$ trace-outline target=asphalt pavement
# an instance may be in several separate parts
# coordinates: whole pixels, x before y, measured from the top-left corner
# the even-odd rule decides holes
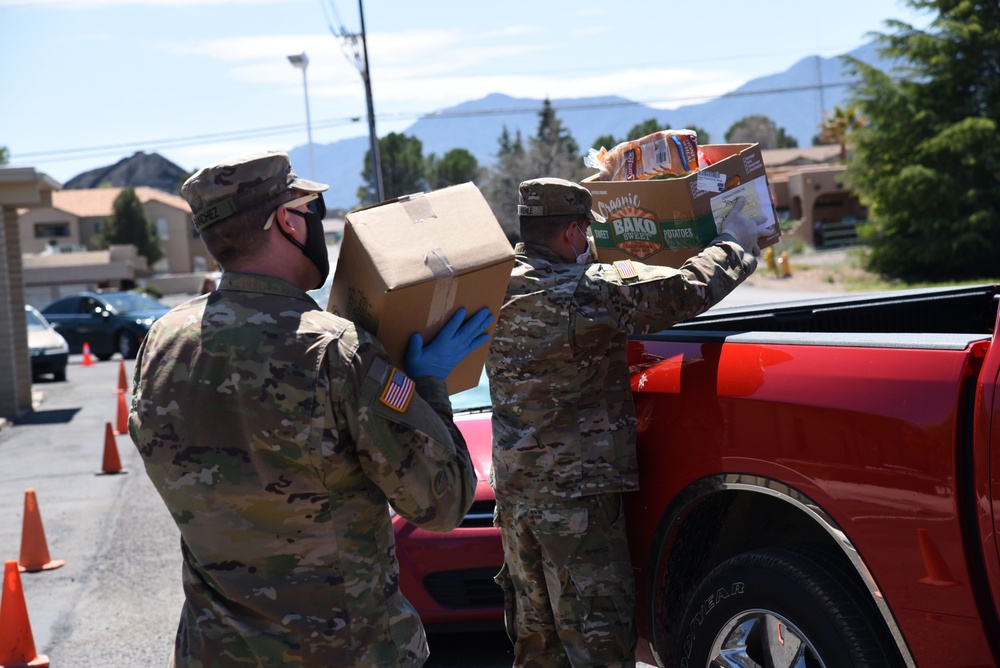
[[[77,668],[166,666],[182,602],[179,532],[145,474],[140,458],[126,433],[111,439],[125,472],[103,475],[106,424],[118,427],[118,379],[122,362],[117,358],[84,366],[80,355],[70,357],[67,382],[35,382],[35,411],[12,423],[0,424],[0,555],[5,560],[20,559],[26,490],[34,489],[50,559],[66,561],[59,569],[20,575],[30,626],[37,652],[48,656],[52,666]],[[500,631],[490,633],[432,635],[429,668],[462,667],[498,668],[511,665],[509,642]],[[816,293],[755,290],[740,285],[724,305],[810,298]],[[124,362],[127,383],[131,384],[133,361]]]
[[[34,489],[49,557],[66,562],[61,568],[20,576],[36,651],[49,657],[52,666],[166,666],[182,598],[180,586],[179,533],[144,473],[141,462],[126,433],[112,438],[125,472],[102,474],[107,424],[118,427],[118,380],[121,361],[100,362],[82,367],[79,355],[71,357],[67,382],[35,383],[36,411],[0,430],[0,552],[5,560],[20,558],[26,489]],[[132,363],[126,363],[126,376],[131,383]]]
[[[35,382],[36,411],[0,428],[0,555],[5,560],[20,560],[26,491],[33,488],[43,529],[44,546],[52,560],[64,560],[66,564],[53,570],[19,574],[36,653],[47,656],[52,667],[105,668],[112,665],[139,668],[167,666],[183,599],[178,530],[145,473],[141,461],[127,433],[111,437],[124,472],[103,474],[107,423],[118,427],[118,376],[122,362],[118,358],[83,367],[81,355],[72,355],[66,382]],[[512,655],[509,642],[499,626],[496,630],[473,633],[438,633],[430,635],[431,657],[425,668],[498,668],[511,665]],[[130,386],[134,362],[124,363]]]

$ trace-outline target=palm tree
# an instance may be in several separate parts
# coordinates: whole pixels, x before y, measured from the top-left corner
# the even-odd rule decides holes
[[[835,106],[830,114],[825,115],[821,127],[820,141],[828,144],[837,143],[840,147],[840,162],[846,162],[847,154],[846,146],[849,135],[866,124],[866,119],[860,114],[855,106],[851,104],[846,107]]]

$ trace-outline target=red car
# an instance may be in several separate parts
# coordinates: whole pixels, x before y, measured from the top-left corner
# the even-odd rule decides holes
[[[393,517],[397,556],[400,568],[400,586],[404,594],[417,610],[425,627],[472,630],[483,627],[503,626],[503,595],[493,579],[503,565],[503,553],[499,529],[493,527],[494,495],[487,481],[491,465],[491,447],[490,400],[487,382],[484,374],[479,386],[451,396],[456,423],[465,437],[479,480],[473,505],[460,526],[447,533],[432,532],[415,526],[397,514]]]

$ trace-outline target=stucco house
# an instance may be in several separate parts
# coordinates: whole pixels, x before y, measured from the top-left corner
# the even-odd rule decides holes
[[[62,252],[80,249],[93,249],[92,239],[100,232],[101,221],[112,214],[114,201],[124,188],[105,188],[62,190],[52,193],[52,207],[33,208],[20,213],[21,244],[23,253],[38,254],[49,251],[52,245]],[[192,227],[190,207],[183,198],[146,186],[134,187],[135,193],[155,227],[164,257],[150,269],[158,273],[203,272],[212,269],[212,260]]]
[[[148,267],[144,258],[121,248],[97,251],[94,241],[100,230],[102,220],[112,214],[114,202],[123,189],[115,187],[53,191],[51,205],[21,210],[19,224],[21,249],[24,254],[26,291],[30,301],[46,302],[66,292],[89,288],[130,286],[151,275],[203,274],[214,269],[215,264],[192,226],[190,207],[182,197],[141,185],[133,189],[153,224],[164,255],[153,267]]]
[[[798,239],[808,246],[820,249],[837,247],[857,243],[856,223],[867,220],[867,212],[844,180],[846,166],[840,162],[840,147],[834,144],[796,148],[761,150],[779,217],[800,220],[800,225],[785,239]]]

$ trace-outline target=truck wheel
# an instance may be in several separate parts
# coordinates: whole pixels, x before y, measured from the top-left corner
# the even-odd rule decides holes
[[[705,668],[717,666],[764,666],[768,668],[792,668],[883,667],[899,665],[892,648],[880,646],[883,624],[861,597],[861,593],[830,559],[818,552],[768,548],[739,554],[720,564],[704,579],[686,604],[676,652],[682,668]]]

